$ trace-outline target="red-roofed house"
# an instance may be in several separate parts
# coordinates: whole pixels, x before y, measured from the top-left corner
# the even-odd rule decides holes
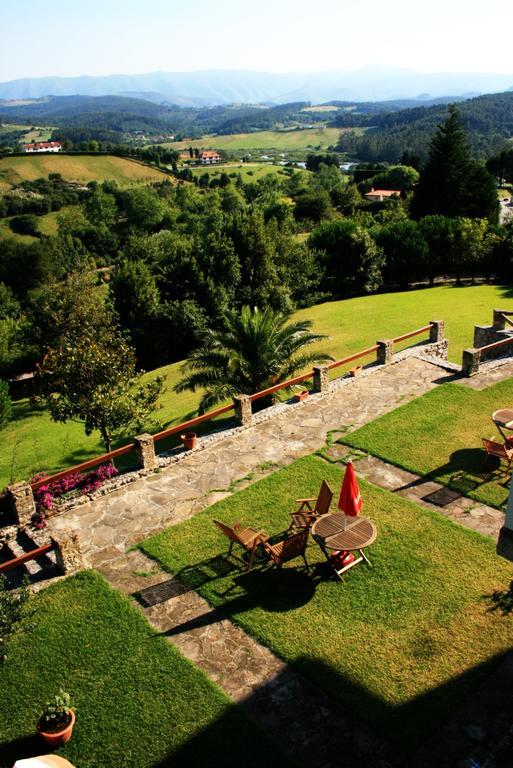
[[[400,197],[400,190],[376,190],[372,189],[367,193],[363,196],[369,200],[383,202],[383,200],[388,199],[394,197]]]
[[[62,150],[62,145],[58,142],[52,141],[50,142],[42,142],[26,144],[23,145],[23,150],[25,153],[44,152],[58,152]]]
[[[199,157],[201,164],[213,164],[219,162],[221,159],[221,157],[217,151],[212,151],[202,151]]]

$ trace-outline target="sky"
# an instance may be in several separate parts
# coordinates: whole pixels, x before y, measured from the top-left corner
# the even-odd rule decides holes
[[[247,69],[269,72],[351,71],[366,66],[384,65],[424,72],[484,72],[513,73],[513,58],[509,50],[510,31],[513,25],[513,4],[508,0],[343,0],[195,0],[53,0],[26,0],[22,3],[1,0],[0,82],[24,77],[129,74],[157,71],[188,71],[208,69]]]

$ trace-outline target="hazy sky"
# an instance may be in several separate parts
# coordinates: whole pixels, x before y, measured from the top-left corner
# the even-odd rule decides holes
[[[380,64],[425,72],[458,71],[513,73],[513,57],[508,46],[513,22],[513,5],[510,0],[337,0],[193,0],[25,0],[21,3],[0,0],[0,81],[30,76],[128,73],[133,74],[158,70],[185,71],[204,69],[249,69],[274,72],[345,70]]]

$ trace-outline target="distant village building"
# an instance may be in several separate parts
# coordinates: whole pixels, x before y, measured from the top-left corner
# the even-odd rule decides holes
[[[201,164],[214,164],[220,162],[221,158],[220,154],[216,151],[202,151],[199,157]]]
[[[23,147],[23,151],[26,153],[49,152],[58,152],[62,150],[62,146],[60,142],[52,141],[50,142],[43,142],[24,144]]]
[[[400,197],[400,190],[375,190],[372,188],[369,192],[364,195],[365,198],[372,201],[377,201],[382,202],[386,199],[394,197]]]

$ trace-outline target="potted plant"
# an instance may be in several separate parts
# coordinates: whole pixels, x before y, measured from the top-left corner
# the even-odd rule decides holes
[[[197,434],[193,432],[186,432],[180,436],[186,450],[191,450],[195,447],[197,440]]]
[[[299,392],[294,395],[294,401],[296,402],[300,402],[306,399],[309,395],[309,391],[305,389]]]
[[[52,699],[46,702],[42,713],[38,722],[38,731],[47,744],[53,748],[58,748],[70,740],[75,720],[75,715],[71,706],[70,695],[61,689]]]

